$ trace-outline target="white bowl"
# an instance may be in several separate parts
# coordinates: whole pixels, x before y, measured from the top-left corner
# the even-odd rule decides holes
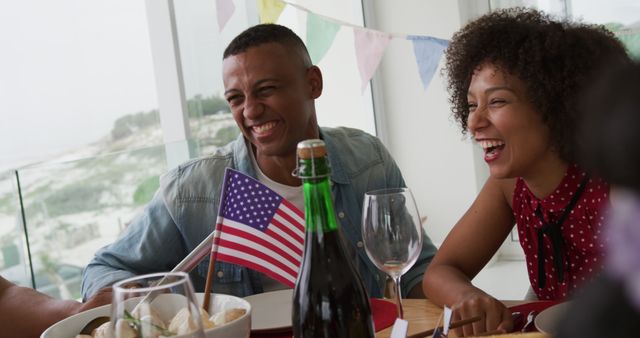
[[[250,303],[241,298],[229,295],[219,294],[212,294],[209,308],[214,310],[216,313],[222,310],[234,308],[241,308],[246,309],[246,314],[231,322],[205,331],[206,338],[249,338],[251,329],[251,307]],[[87,323],[97,317],[104,316],[110,316],[111,308],[110,304],[85,311],[60,321],[53,325],[43,332],[40,338],[64,338],[75,337]],[[201,304],[204,297],[204,293],[197,293],[196,297]]]

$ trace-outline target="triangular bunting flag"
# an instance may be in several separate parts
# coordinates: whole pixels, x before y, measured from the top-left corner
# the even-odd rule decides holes
[[[436,70],[443,52],[448,45],[448,41],[427,36],[409,36],[406,38],[413,42],[413,48],[421,79],[425,90],[428,86]]]
[[[258,7],[260,19],[260,23],[275,23],[284,9],[286,4],[282,1],[278,0],[257,0]]]
[[[377,31],[354,27],[355,49],[361,80],[361,91],[364,91],[369,81],[373,76],[380,62],[386,48],[391,39],[390,35]]]
[[[216,0],[217,22],[218,20],[219,31],[221,32],[224,28],[226,24],[233,14],[235,10],[235,6],[232,0]]]
[[[324,56],[332,44],[335,37],[340,27],[339,25],[320,16],[313,13],[309,12],[307,16],[307,38],[306,44],[313,63],[317,65]]]

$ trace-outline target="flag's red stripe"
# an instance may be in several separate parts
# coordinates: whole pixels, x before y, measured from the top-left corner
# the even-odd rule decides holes
[[[303,232],[304,232],[304,224],[302,224],[298,221],[292,216],[280,208],[278,208],[276,212],[290,223],[297,228],[298,231]]]
[[[297,207],[287,200],[283,198],[282,201],[288,208],[294,212],[301,218],[304,220],[304,213],[300,210]],[[301,224],[301,230],[304,230],[304,226],[305,225]],[[299,222],[292,222],[295,224],[299,224]]]
[[[266,268],[251,261],[242,259],[232,256],[226,255],[222,253],[218,253],[217,258],[220,261],[224,261],[229,263],[236,264],[247,267],[254,270],[261,272],[282,283],[292,288],[296,285],[288,279]],[[295,277],[297,274],[294,274]]]
[[[278,259],[263,252],[236,242],[229,241],[222,238],[220,239],[219,246],[228,248],[240,251],[248,255],[258,257],[266,261],[288,273],[293,276],[297,276],[297,272],[286,265],[281,263]],[[295,265],[300,265],[300,263]]]
[[[270,229],[271,226],[277,226],[278,228],[282,228],[282,226],[277,224],[279,223],[272,219],[272,224],[266,229],[265,233],[273,238],[277,241],[287,246],[290,250],[294,251],[298,255],[302,256],[303,251],[301,247],[302,243],[295,243],[291,242],[283,237],[279,234]]]
[[[282,223],[279,221],[274,217],[271,221],[272,224],[275,225],[284,232],[288,234],[290,236],[297,242],[301,245],[305,244],[304,243],[304,238],[302,237],[304,233],[304,232],[295,230]],[[282,216],[284,213],[279,211],[276,213]]]
[[[268,241],[262,238],[256,236],[250,233],[234,228],[230,226],[224,226],[222,236],[226,233],[247,239],[249,241],[257,243],[268,248],[277,253],[295,265],[299,266],[301,262],[297,259],[279,247]],[[273,238],[286,246],[291,248],[291,244],[287,241],[283,239],[279,238]],[[273,232],[268,231],[264,233],[272,237]],[[295,249],[294,252],[299,253]],[[301,251],[299,254],[301,255]]]

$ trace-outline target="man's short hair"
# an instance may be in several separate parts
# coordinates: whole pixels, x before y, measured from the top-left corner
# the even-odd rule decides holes
[[[268,43],[278,43],[284,46],[297,50],[302,58],[306,67],[312,65],[308,51],[300,37],[290,29],[284,26],[275,24],[259,24],[248,28],[233,39],[226,48],[223,54],[223,59],[242,53],[246,52],[249,48]]]

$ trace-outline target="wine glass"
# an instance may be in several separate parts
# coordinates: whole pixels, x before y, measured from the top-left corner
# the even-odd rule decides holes
[[[390,188],[366,192],[364,200],[362,223],[362,232],[366,253],[373,263],[393,279],[395,287],[396,303],[399,317],[403,318],[400,283],[401,276],[414,265],[420,253],[422,246],[422,227],[418,210],[411,191],[407,188]]]
[[[195,297],[192,284],[187,273],[182,272],[169,272],[165,273],[155,273],[133,277],[114,284],[111,314],[111,330],[114,338],[174,336],[194,338],[204,338],[203,330],[198,301]]]

